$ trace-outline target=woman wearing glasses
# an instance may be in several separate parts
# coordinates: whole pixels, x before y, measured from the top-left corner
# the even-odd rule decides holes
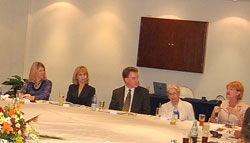
[[[183,120],[195,120],[193,108],[191,104],[189,102],[183,101],[180,98],[180,87],[177,85],[170,85],[168,88],[168,96],[170,100],[170,101],[162,105],[160,109],[161,111],[161,115],[163,118],[170,119],[172,118],[174,110],[177,110],[178,114],[178,119]]]

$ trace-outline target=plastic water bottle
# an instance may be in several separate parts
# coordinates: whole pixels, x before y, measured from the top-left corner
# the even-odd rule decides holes
[[[179,119],[179,114],[178,107],[176,106],[174,106],[173,115],[176,121],[177,120]]]
[[[97,103],[97,98],[95,94],[92,98],[91,109],[92,111],[96,111]]]
[[[190,136],[192,140],[192,143],[197,143],[198,132],[197,121],[195,121],[197,120],[193,121],[193,125],[190,132]]]
[[[220,113],[216,112],[215,115],[216,124],[217,123],[219,123],[218,114]]]
[[[179,118],[179,112],[177,106],[174,106],[172,117],[171,122],[170,120],[170,125],[176,125],[176,123]]]

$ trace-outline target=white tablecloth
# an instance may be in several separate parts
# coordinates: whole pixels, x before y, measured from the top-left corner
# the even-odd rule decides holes
[[[121,115],[112,114],[107,110],[103,112],[96,111],[92,111],[88,108],[84,106],[78,107],[64,107],[56,105],[49,104],[48,102],[44,103],[32,103],[24,104],[21,110],[25,113],[25,118],[28,119],[37,115],[39,115],[38,122],[32,124],[33,128],[34,126],[40,134],[45,135],[55,136],[63,138],[65,140],[43,139],[42,138],[40,142],[46,143],[51,142],[55,143],[59,142],[80,143],[98,143],[144,143],[170,143],[172,139],[177,139],[178,143],[182,143],[182,138],[187,137],[192,125],[192,121],[178,121],[176,125],[170,125],[170,122],[167,120],[161,120],[153,116],[147,115],[129,115],[125,114]],[[221,141],[219,142],[231,142],[229,141]]]

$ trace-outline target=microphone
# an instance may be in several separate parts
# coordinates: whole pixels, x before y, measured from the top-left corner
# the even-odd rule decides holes
[[[220,113],[216,112],[215,115],[215,119],[218,124],[218,114]]]
[[[218,114],[220,113],[216,112],[215,115],[216,118],[218,118]]]

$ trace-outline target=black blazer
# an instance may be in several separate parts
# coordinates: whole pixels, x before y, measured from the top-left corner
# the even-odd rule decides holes
[[[81,92],[79,97],[78,98],[78,93],[79,85],[71,84],[69,87],[67,95],[66,101],[71,102],[75,104],[85,105],[87,106],[91,106],[92,98],[94,96],[95,92],[95,88],[87,84],[84,87]]]
[[[135,89],[132,102],[131,111],[132,112],[142,114],[150,114],[150,108],[151,110],[150,102],[149,91],[146,89],[140,86],[139,86],[136,88]],[[115,110],[119,110],[122,111],[123,106],[124,102],[125,86],[118,88],[114,90],[113,91],[112,98],[110,104],[109,109]]]

